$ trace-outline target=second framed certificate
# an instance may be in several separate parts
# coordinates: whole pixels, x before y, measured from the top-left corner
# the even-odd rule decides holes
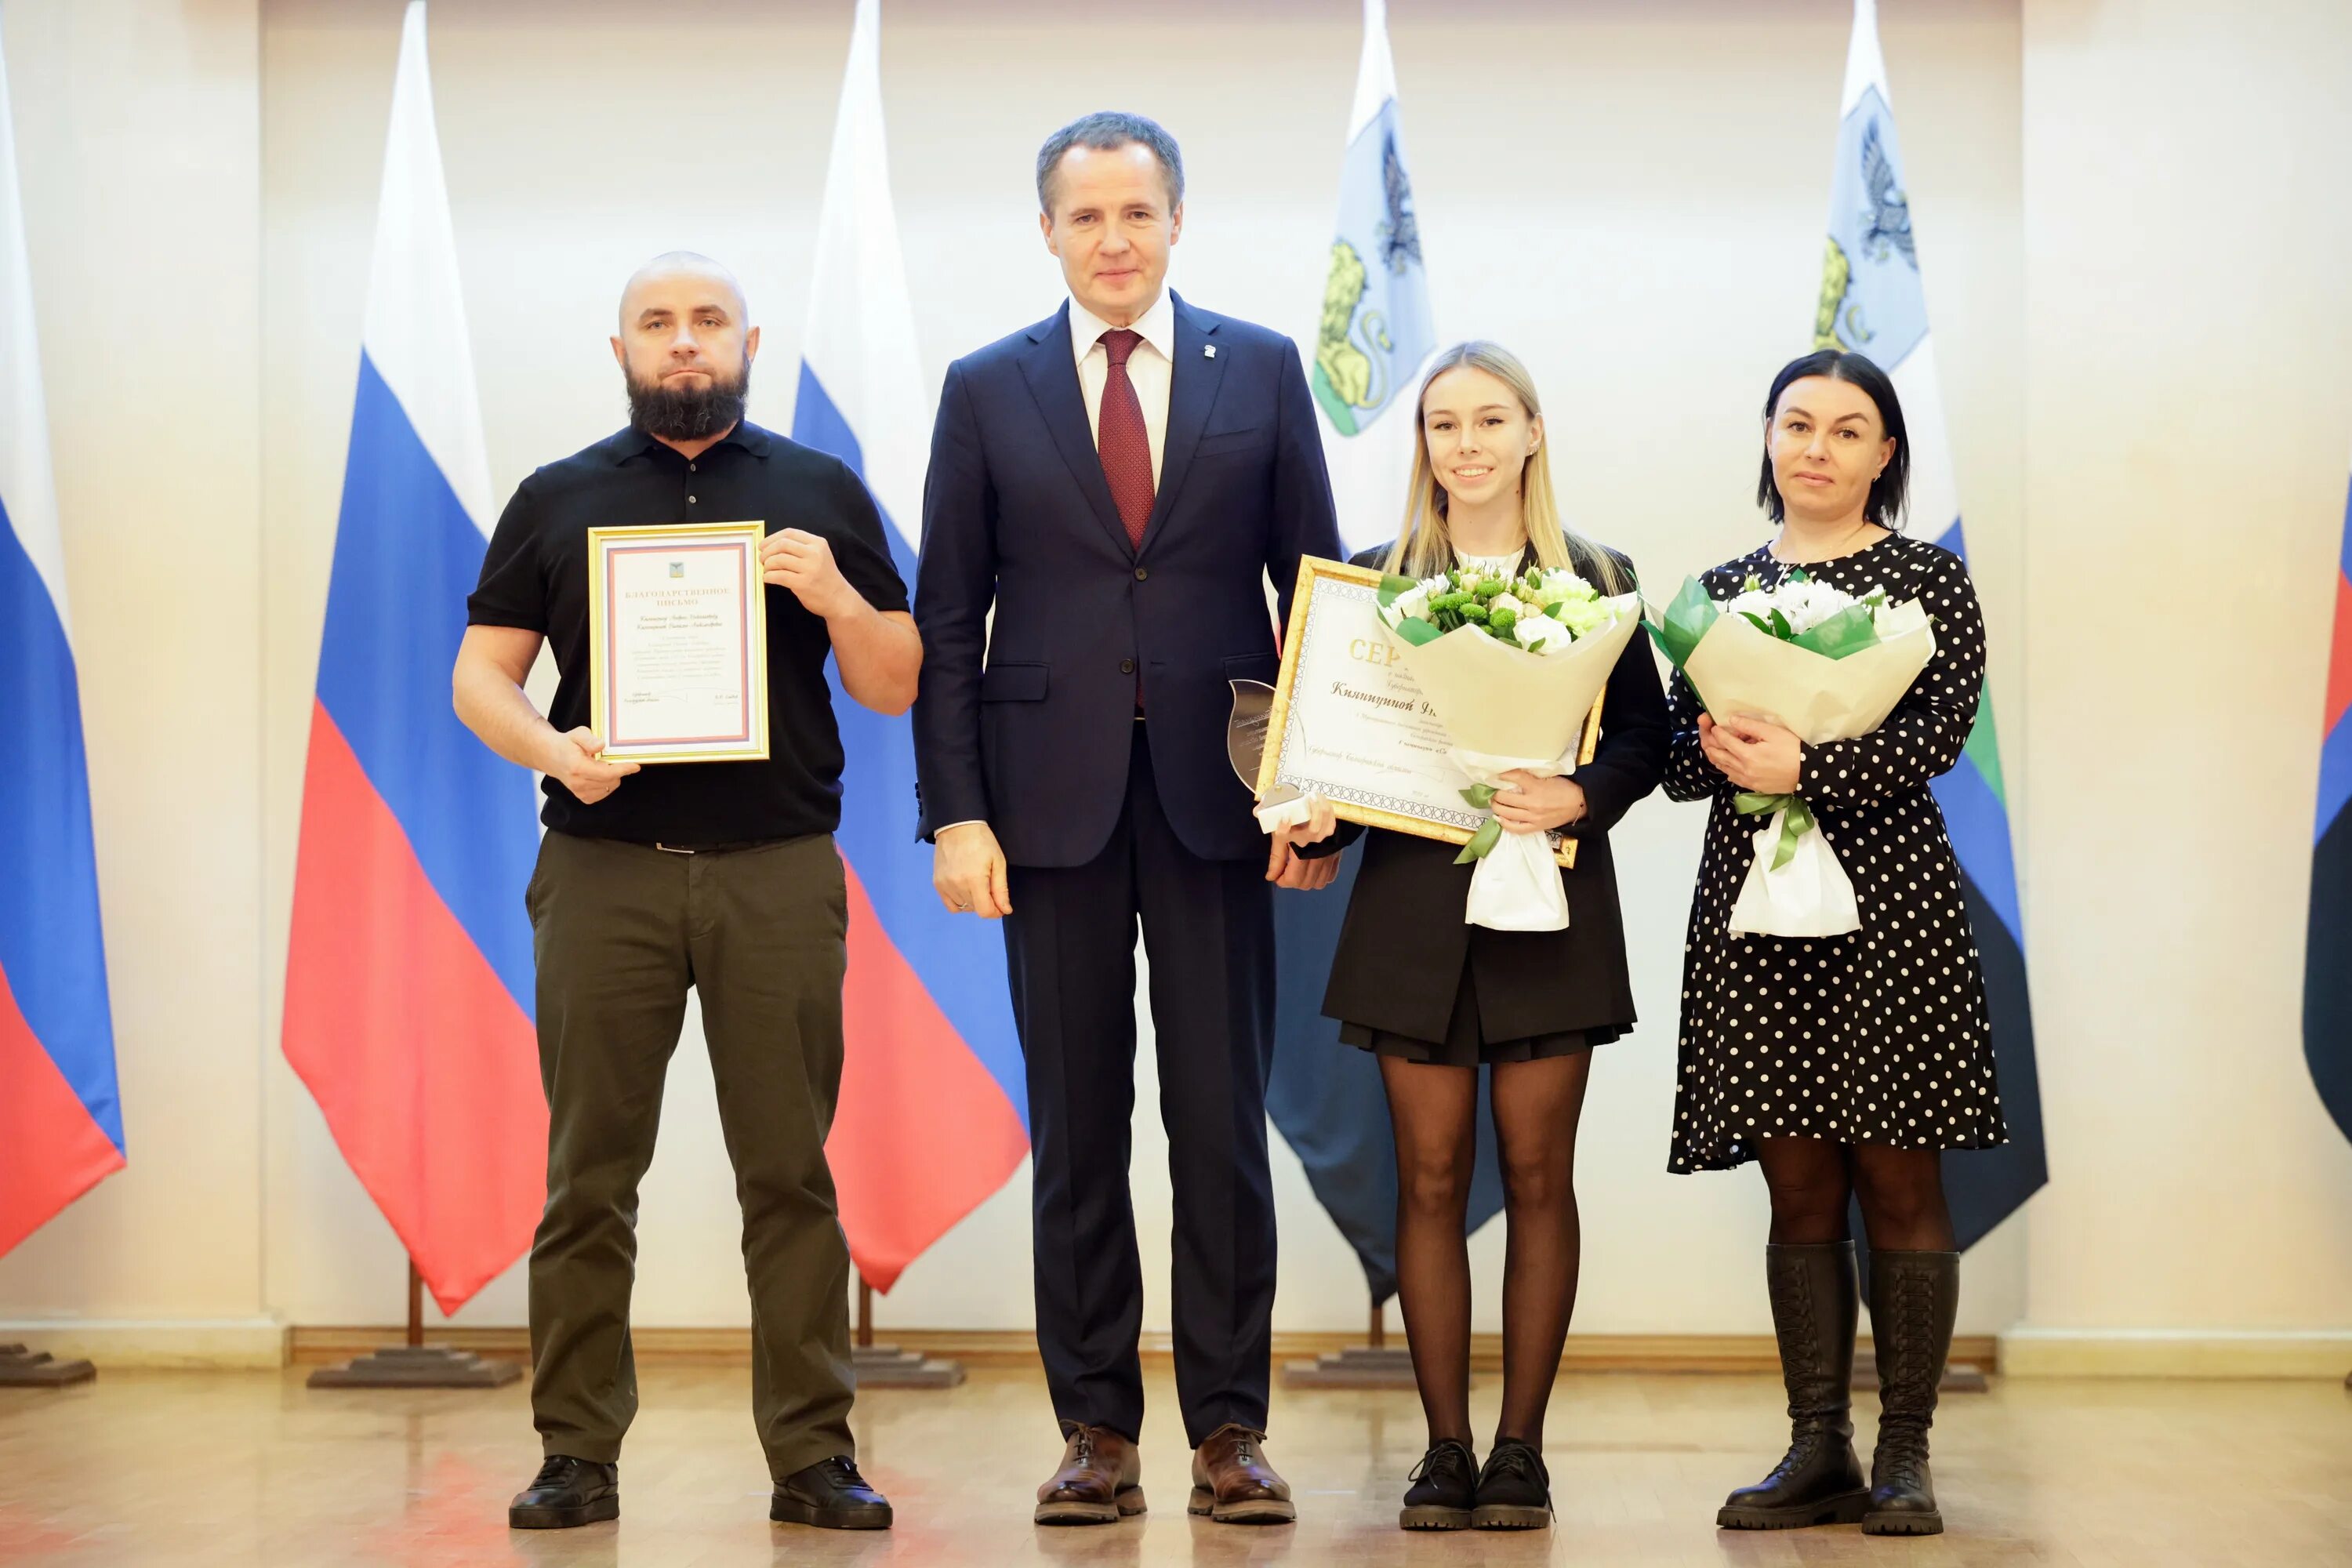
[[[1311,557],[1302,561],[1255,787],[1261,802],[1293,792],[1320,794],[1347,820],[1459,844],[1467,842],[1489,815],[1471,808],[1462,793],[1472,781],[1450,758],[1451,738],[1407,669],[1402,648],[1378,615],[1379,571]],[[1601,704],[1594,703],[1577,747],[1579,763],[1591,761],[1598,740]],[[1553,835],[1555,856],[1564,867],[1575,864],[1575,839]]]
[[[759,555],[766,525],[756,522],[591,529],[589,536],[592,723],[605,742],[604,759],[644,763],[767,759],[770,753],[764,588]]]

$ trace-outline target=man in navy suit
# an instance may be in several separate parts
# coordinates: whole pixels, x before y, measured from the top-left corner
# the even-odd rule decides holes
[[[1181,154],[1161,127],[1137,115],[1095,114],[1050,137],[1036,163],[1042,232],[1069,286],[1066,307],[950,366],[934,432],[915,615],[929,652],[914,717],[924,836],[935,841],[935,884],[949,909],[1003,919],[1012,997],[1026,1061],[1034,1173],[1034,1263],[1039,1344],[1066,1444],[1061,1469],[1038,1490],[1039,1522],[1103,1523],[1144,1511],[1139,1469],[1141,1278],[1129,1189],[1138,923],[1145,942],[1174,1202],[1174,1344],[1178,1393],[1193,1456],[1191,1511],[1237,1523],[1293,1520],[1288,1489],[1264,1457],[1276,1239],[1264,1113],[1275,983],[1270,884],[1323,887],[1336,864],[1262,837],[1224,747],[1233,678],[1273,681],[1279,663],[1263,584],[1269,574],[1286,616],[1300,556],[1341,554],[1315,412],[1295,345],[1279,333],[1192,307],[1163,287],[1183,215]]]

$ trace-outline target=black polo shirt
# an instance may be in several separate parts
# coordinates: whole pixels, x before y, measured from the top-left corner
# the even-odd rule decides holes
[[[468,605],[469,624],[528,628],[548,637],[562,678],[548,718],[562,731],[590,723],[588,530],[599,527],[762,521],[770,532],[794,527],[827,539],[845,578],[879,611],[906,611],[908,595],[890,557],[880,513],[858,477],[839,460],[746,422],[692,460],[632,427],[537,471],[521,482],[500,519]],[[728,844],[832,832],[838,825],[842,752],[824,668],[832,647],[826,626],[784,587],[766,588],[771,755],[767,761],[647,764],[595,805],[584,805],[552,777],[544,781],[544,825],[567,833],[643,843]]]

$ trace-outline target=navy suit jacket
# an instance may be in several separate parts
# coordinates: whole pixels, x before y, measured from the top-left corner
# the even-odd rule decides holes
[[[1102,852],[1125,805],[1139,674],[1155,785],[1164,812],[1185,847],[1205,859],[1234,859],[1265,853],[1248,792],[1233,774],[1224,746],[1234,678],[1274,681],[1279,662],[1262,580],[1270,574],[1286,622],[1301,555],[1341,555],[1316,413],[1295,344],[1282,334],[1191,307],[1178,296],[1170,405],[1155,504],[1139,550],[1132,548],[1104,476],[1076,370],[1067,310],[955,362],[946,376],[927,479],[914,612],[927,653],[913,718],[923,837],[961,820],[988,820],[1010,863],[1044,868],[1083,866]]]

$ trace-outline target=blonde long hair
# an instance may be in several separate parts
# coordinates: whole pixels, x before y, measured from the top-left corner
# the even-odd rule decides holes
[[[1448,495],[1435,476],[1422,410],[1429,386],[1441,375],[1461,367],[1483,371],[1507,384],[1532,418],[1542,412],[1529,375],[1522,362],[1497,343],[1470,340],[1438,353],[1422,384],[1414,404],[1415,451],[1402,526],[1385,560],[1384,571],[1424,578],[1445,571],[1455,563],[1447,521]],[[1574,569],[1606,595],[1616,595],[1632,588],[1626,573],[1612,552],[1566,528],[1561,519],[1549,468],[1548,446],[1539,445],[1526,461],[1520,478],[1521,516],[1525,534],[1539,567]]]

